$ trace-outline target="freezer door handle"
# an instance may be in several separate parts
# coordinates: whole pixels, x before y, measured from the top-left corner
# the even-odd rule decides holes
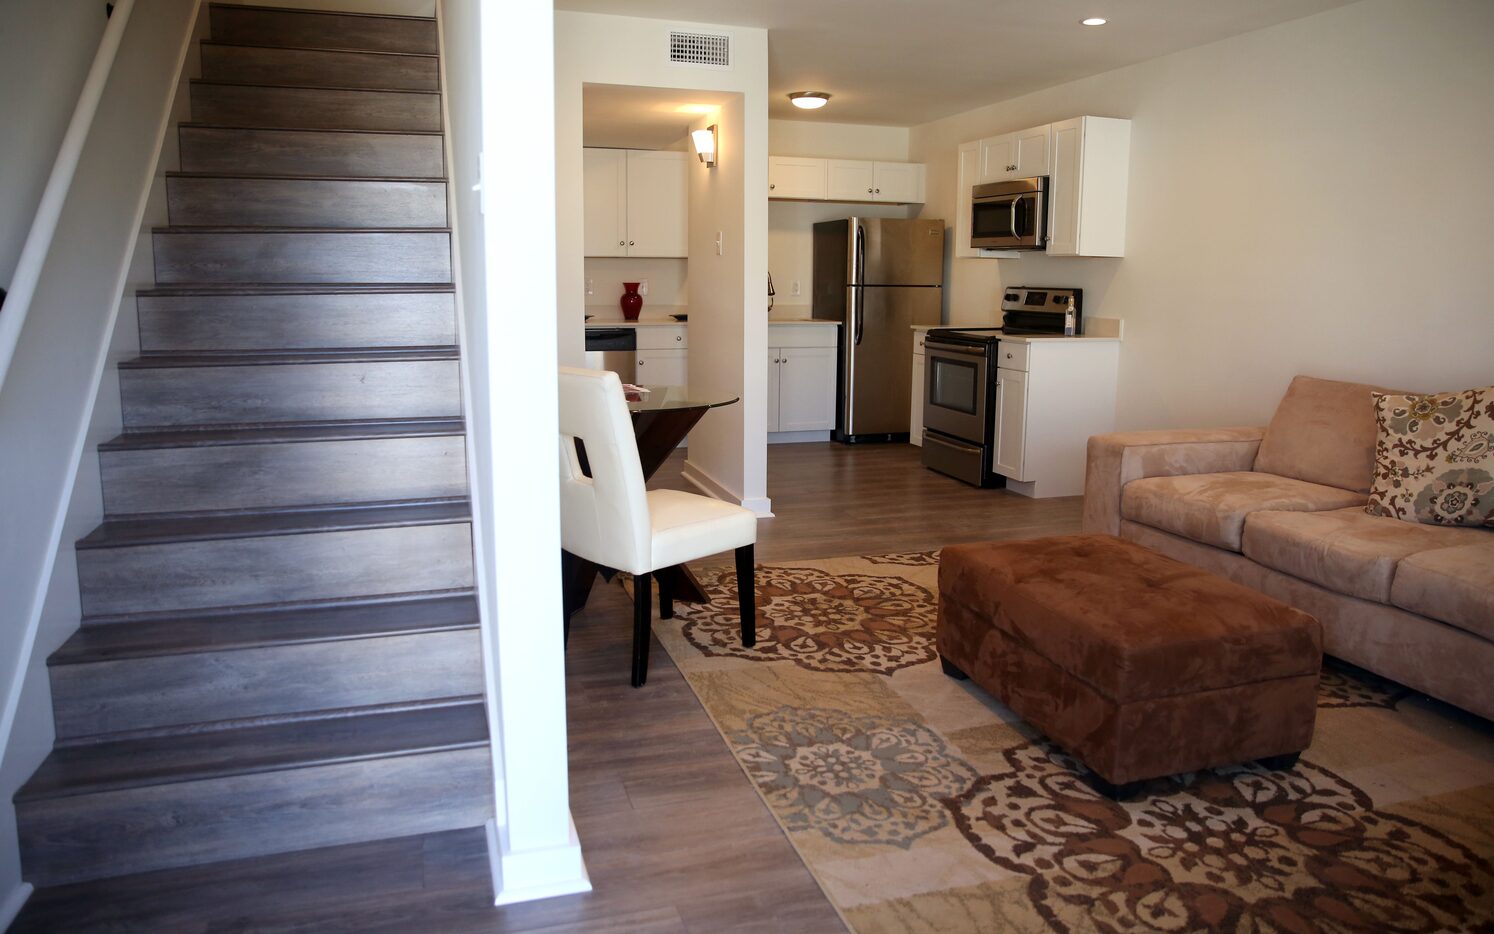
[[[863,336],[863,318],[861,306],[861,292],[865,271],[865,230],[858,223],[855,236],[855,256],[853,270],[852,308],[853,344],[859,346]]]

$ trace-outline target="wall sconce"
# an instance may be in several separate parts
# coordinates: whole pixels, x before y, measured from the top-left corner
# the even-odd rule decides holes
[[[717,163],[717,125],[713,124],[706,128],[692,131],[691,136],[694,149],[700,160],[709,168],[714,168]]]

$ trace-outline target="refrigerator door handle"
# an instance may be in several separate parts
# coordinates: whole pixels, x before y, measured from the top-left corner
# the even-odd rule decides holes
[[[863,336],[863,317],[861,313],[861,290],[864,286],[865,264],[865,228],[857,224],[855,236],[855,251],[853,271],[852,307],[851,309],[854,345],[860,346]]]

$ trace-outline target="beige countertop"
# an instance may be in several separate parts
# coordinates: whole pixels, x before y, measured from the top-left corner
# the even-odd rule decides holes
[[[637,321],[594,318],[585,322],[587,328],[610,327],[668,327],[687,326],[687,322],[680,322],[669,319],[655,319],[643,318]],[[770,319],[767,323],[773,327],[783,326],[806,327],[840,327],[840,322],[833,321],[801,319],[775,320]]]

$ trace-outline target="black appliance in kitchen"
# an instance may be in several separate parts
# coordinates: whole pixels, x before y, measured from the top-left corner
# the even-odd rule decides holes
[[[913,337],[912,326],[937,324],[941,318],[945,226],[943,220],[851,218],[813,224],[813,318],[843,322],[840,333],[835,441],[908,441]]]
[[[1000,343],[1003,335],[1041,335],[1063,340],[1070,303],[1074,311],[1072,334],[1081,333],[1082,289],[1017,287],[1003,292],[1001,328],[939,328],[928,330],[925,340],[924,429],[922,437],[922,463],[929,468],[980,487],[1003,487],[1006,481],[996,470],[999,440],[998,412],[1005,384],[1000,365]]]

